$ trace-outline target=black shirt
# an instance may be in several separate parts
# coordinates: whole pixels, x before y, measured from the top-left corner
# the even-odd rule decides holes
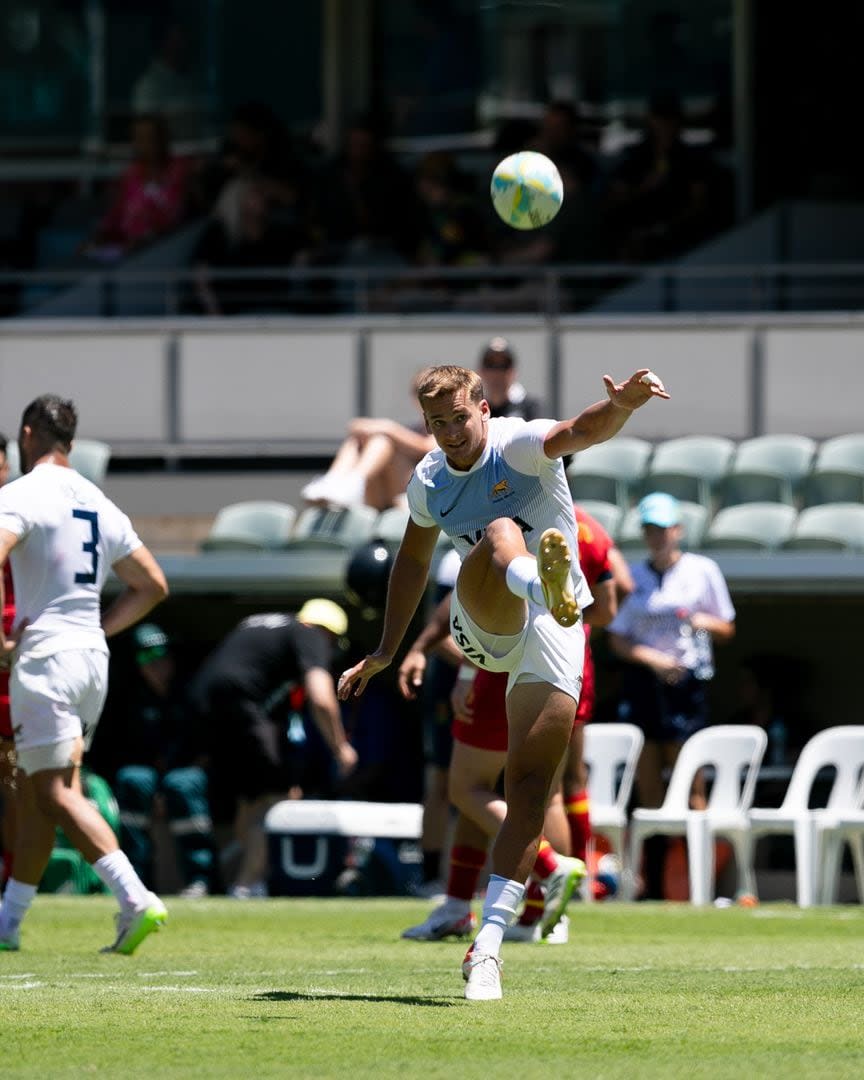
[[[293,616],[279,613],[254,614],[241,622],[221,643],[205,662],[195,679],[195,698],[203,705],[216,693],[234,692],[263,703],[285,683],[301,680],[312,667],[329,670],[333,653],[326,631],[319,627],[298,622]]]

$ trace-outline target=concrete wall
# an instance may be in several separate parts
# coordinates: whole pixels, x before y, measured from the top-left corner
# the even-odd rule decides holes
[[[839,314],[832,316],[655,317],[642,319],[430,319],[235,320],[7,322],[0,329],[0,429],[14,434],[22,406],[39,392],[55,391],[75,398],[81,415],[81,435],[110,441],[118,456],[146,446],[212,444],[226,453],[243,443],[249,449],[322,443],[332,447],[342,438],[348,420],[359,413],[386,415],[410,423],[418,418],[408,390],[414,373],[429,363],[454,362],[475,365],[483,343],[498,332],[511,339],[521,360],[520,376],[530,392],[546,402],[550,415],[567,416],[603,396],[602,374],[624,377],[641,365],[660,372],[674,398],[668,404],[636,414],[628,430],[653,440],[693,432],[724,434],[737,439],[764,432],[795,431],[819,438],[862,429],[860,403],[864,389],[864,316]]]

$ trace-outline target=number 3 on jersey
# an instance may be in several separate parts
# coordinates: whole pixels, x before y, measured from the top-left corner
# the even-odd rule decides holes
[[[73,509],[72,513],[73,517],[89,523],[90,529],[90,539],[81,544],[83,551],[91,556],[91,568],[89,572],[79,572],[75,574],[74,580],[76,584],[95,584],[97,580],[98,564],[98,545],[99,539],[98,516],[97,512],[87,510]]]

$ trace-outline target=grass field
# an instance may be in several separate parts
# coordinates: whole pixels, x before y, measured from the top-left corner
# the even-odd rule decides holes
[[[236,1077],[413,1077],[640,1078],[864,1077],[864,915],[857,906],[801,912],[789,905],[697,911],[686,905],[572,905],[569,945],[505,944],[505,997],[502,1002],[467,1003],[458,969],[465,946],[399,941],[399,931],[426,915],[427,904],[405,900],[170,901],[170,923],[130,958],[97,953],[113,937],[110,899],[41,896],[27,919],[20,953],[0,953],[0,1077],[6,1078],[98,1075],[115,1078]]]

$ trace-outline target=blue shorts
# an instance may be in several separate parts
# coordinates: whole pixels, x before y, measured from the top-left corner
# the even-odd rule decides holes
[[[692,734],[708,725],[708,683],[688,674],[674,686],[663,682],[647,667],[633,664],[626,667],[618,708],[618,720],[636,724],[643,732],[646,740],[683,744]]]

